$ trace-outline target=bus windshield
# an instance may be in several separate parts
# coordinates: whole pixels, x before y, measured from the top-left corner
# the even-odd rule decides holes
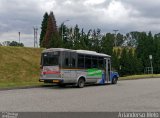
[[[49,52],[47,53],[43,53],[42,56],[42,62],[43,66],[53,66],[58,65],[59,56],[58,52]]]

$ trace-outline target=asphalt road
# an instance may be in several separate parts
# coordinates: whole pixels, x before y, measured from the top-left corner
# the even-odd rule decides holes
[[[4,90],[0,91],[0,111],[19,112],[25,111],[26,112],[42,112],[71,111],[84,111],[88,112],[99,111],[115,111],[119,112],[130,111],[134,112],[139,111],[137,112],[144,111],[152,111],[157,112],[155,111],[160,111],[160,79],[158,78],[156,79],[151,79],[131,80],[119,81],[117,85],[94,86],[87,86],[84,88],[73,88],[75,87],[60,88],[56,86],[49,86],[37,88],[23,89],[8,90]]]

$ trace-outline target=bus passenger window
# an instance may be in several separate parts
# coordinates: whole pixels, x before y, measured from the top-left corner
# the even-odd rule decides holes
[[[65,66],[68,67],[69,66],[69,62],[68,58],[65,58]]]
[[[92,57],[92,68],[98,68],[97,57]]]
[[[84,68],[84,55],[78,55],[78,68]]]
[[[78,61],[78,68],[84,68],[84,58],[79,58]]]
[[[91,56],[85,56],[85,68],[91,68],[92,67],[91,64]]]
[[[103,60],[98,60],[98,68],[99,68],[103,69],[105,66],[103,62],[105,61]]]
[[[75,60],[76,59],[72,58],[72,67],[75,67]]]

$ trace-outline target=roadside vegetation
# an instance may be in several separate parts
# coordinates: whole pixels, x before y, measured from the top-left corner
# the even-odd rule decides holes
[[[40,84],[38,81],[40,70],[39,72],[40,64],[40,57],[41,51],[44,49],[38,48],[34,48],[16,47],[12,47],[6,46],[8,47],[0,46],[0,88],[8,87],[27,86],[38,85]]]
[[[130,80],[141,79],[145,79],[156,78],[160,78],[160,74],[143,74],[141,75],[132,75],[128,76],[120,77],[119,80]]]

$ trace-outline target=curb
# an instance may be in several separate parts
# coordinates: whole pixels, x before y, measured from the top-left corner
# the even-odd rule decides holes
[[[11,88],[13,87],[9,88],[0,88],[0,91],[9,90],[22,89],[26,89],[35,88],[39,88],[44,86],[42,85],[39,85],[35,86],[29,86],[19,87],[15,87]]]
[[[160,78],[160,77],[143,77],[141,78],[130,78],[132,79],[127,78],[123,79],[119,79],[119,81],[128,80],[133,80],[146,79],[156,79]]]

